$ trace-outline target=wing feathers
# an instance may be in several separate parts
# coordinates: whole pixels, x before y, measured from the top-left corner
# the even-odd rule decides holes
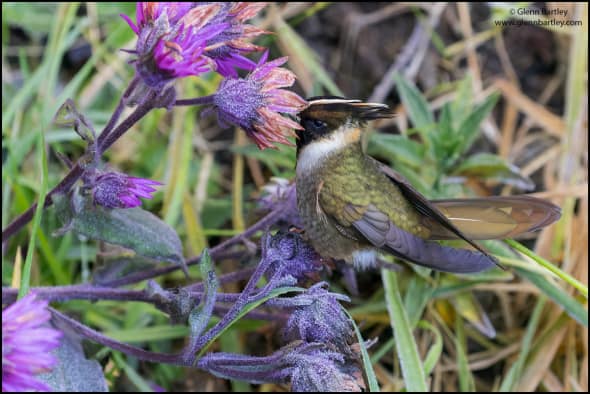
[[[354,227],[372,244],[391,253],[396,256],[417,264],[442,271],[457,273],[468,273],[479,272],[493,267],[496,263],[494,259],[481,253],[462,249],[457,249],[441,245],[435,242],[425,240],[401,229],[388,220],[384,223],[381,216],[386,216],[372,206],[370,206],[363,218],[353,223]]]
[[[538,230],[553,223],[561,217],[561,209],[550,202],[528,196],[509,196],[507,197],[496,197],[465,199],[436,200],[431,202],[462,232],[471,239],[480,240],[487,239],[512,238],[521,234]],[[453,239],[458,237],[431,218],[426,217],[422,223],[431,230],[431,239]]]

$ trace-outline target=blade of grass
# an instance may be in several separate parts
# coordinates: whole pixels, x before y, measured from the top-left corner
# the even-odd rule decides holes
[[[41,185],[39,189],[38,204],[34,214],[32,228],[28,246],[27,253],[23,269],[18,296],[20,298],[26,295],[28,292],[30,284],[30,279],[33,256],[35,252],[35,246],[42,215],[43,215],[45,199],[47,194],[48,184],[47,178],[48,174],[46,151],[44,133],[42,130],[38,135],[37,144],[37,151],[36,156],[39,158],[40,162]]]
[[[570,295],[564,290],[559,287],[543,276],[539,274],[520,268],[514,268],[516,273],[528,280],[541,290],[541,292],[547,296],[563,308],[568,315],[586,327],[588,326],[588,313],[587,308]]]
[[[512,366],[506,376],[499,389],[500,392],[505,392],[512,391],[516,384],[516,381],[521,375],[524,364],[528,356],[535,333],[536,333],[540,318],[547,299],[545,296],[541,295],[538,300],[533,311],[523,339],[521,349],[517,361]]]
[[[376,351],[371,357],[371,363],[373,364],[379,362],[379,361],[388,351],[392,350],[395,346],[395,338],[391,338]]]
[[[464,329],[463,317],[457,313],[455,315],[455,342],[458,372],[459,388],[461,392],[471,392],[475,391],[475,385],[472,373],[469,369],[468,361],[466,353],[466,339]]]
[[[394,332],[396,347],[400,362],[406,388],[408,392],[425,392],[429,390],[426,384],[424,370],[412,332],[407,314],[404,308],[398,285],[397,277],[397,273],[383,269],[382,276],[385,292],[385,296],[387,307],[391,320],[391,325]]]
[[[245,224],[243,214],[243,194],[244,172],[244,157],[240,154],[234,154],[233,163],[232,201],[232,222],[234,230],[241,232],[245,230]],[[236,129],[234,143],[238,147],[246,144],[246,137],[244,133],[241,129]]]
[[[311,73],[314,77],[331,95],[344,96],[344,94],[332,80],[320,62],[316,53],[295,30],[281,18],[278,12],[275,12],[274,25],[279,43],[285,53],[291,54],[290,63],[293,63],[294,70],[298,75]],[[311,86],[305,86],[307,91],[311,91]]]
[[[129,329],[118,329],[105,331],[104,334],[118,341],[129,343],[140,343],[148,341],[159,341],[184,338],[189,335],[189,327],[182,325],[157,325],[159,326],[145,327],[141,327]]]
[[[409,322],[411,327],[415,327],[421,318],[427,303],[432,297],[435,287],[419,276],[415,275],[410,279],[404,300],[404,305],[405,309],[408,313]]]
[[[425,375],[429,376],[435,368],[442,353],[443,347],[443,341],[442,336],[439,330],[433,325],[425,320],[418,321],[417,327],[430,330],[435,336],[435,339],[433,344],[429,350],[426,356],[424,361],[424,365]]]
[[[203,249],[207,247],[207,240],[202,227],[200,217],[196,211],[193,202],[188,193],[185,193],[182,205],[183,217],[189,244],[192,254],[190,255],[199,255]]]
[[[47,47],[44,53],[43,63],[47,60],[49,64],[47,72],[44,77],[39,90],[39,99],[43,100],[43,121],[48,122],[53,116],[57,107],[62,103],[48,99],[55,97],[59,71],[62,63],[63,56],[67,49],[66,40],[71,27],[75,26],[76,22],[76,13],[81,3],[72,3],[70,4],[62,4],[58,6],[55,22],[49,35]],[[75,36],[78,36],[79,32],[75,32]]]
[[[588,299],[588,288],[580,282],[567,273],[555,266],[550,262],[539,256],[518,242],[513,240],[508,239],[504,241],[512,247],[522,253],[534,260],[534,261],[556,275],[561,279],[569,284],[574,287],[581,292],[586,299]]]
[[[174,116],[173,125],[173,132],[171,138],[168,157],[170,158],[169,169],[170,174],[169,183],[166,187],[163,212],[164,212],[164,221],[170,225],[175,226],[181,214],[183,195],[186,193],[188,186],[187,182],[192,150],[192,142],[193,124],[190,116],[186,116],[188,111],[187,109],[182,109]]]
[[[148,382],[137,372],[135,368],[131,366],[125,361],[123,356],[118,352],[113,352],[112,355],[115,362],[118,367],[123,370],[129,379],[135,386],[138,391],[143,392],[152,392],[154,391],[150,386]]]
[[[361,352],[364,370],[367,377],[368,384],[370,392],[379,392],[380,390],[374,370],[372,365],[372,361],[367,351],[366,347],[365,342],[359,329],[351,315],[345,310],[344,310],[351,322],[355,330]]]

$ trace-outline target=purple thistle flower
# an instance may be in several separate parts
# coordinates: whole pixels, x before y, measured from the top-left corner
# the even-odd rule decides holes
[[[42,300],[37,300],[34,294],[30,294],[2,310],[2,392],[37,391],[52,391],[49,386],[35,378],[36,374],[50,371],[58,361],[51,351],[56,348],[62,335],[59,331],[43,325],[50,320],[51,315],[47,308],[49,302]]]
[[[295,93],[281,88],[292,86],[295,81],[295,76],[291,71],[279,67],[287,61],[287,57],[280,58],[266,63],[268,52],[265,52],[254,70],[245,78],[228,78],[222,81],[214,98],[214,107],[221,125],[234,124],[245,130],[248,136],[254,140],[260,149],[273,147],[273,142],[292,144],[287,140],[286,135],[294,135],[293,129],[301,129],[300,125],[296,122],[280,115],[280,113],[293,114],[298,113],[307,106],[307,102]]]
[[[285,325],[285,337],[291,340],[300,339],[306,342],[318,342],[331,344],[342,353],[350,353],[350,345],[355,339],[354,329],[349,318],[344,312],[338,300],[349,301],[348,297],[327,291],[327,282],[321,282],[309,288],[304,294],[293,297],[290,302],[294,309]]]
[[[223,8],[222,4],[216,3],[203,4],[163,2],[165,3],[141,2],[137,4],[135,25],[127,15],[121,15],[138,36],[136,48],[133,52],[138,57],[132,61],[145,84],[154,89],[162,89],[164,85],[176,78],[184,77],[192,75],[197,76],[215,67],[214,62],[208,57],[204,55],[208,42],[225,30],[230,27],[230,23],[211,23]]]
[[[236,68],[252,71],[256,67],[256,63],[242,55],[244,54],[265,49],[249,42],[248,40],[259,35],[269,33],[252,25],[244,24],[245,21],[252,18],[258,14],[267,4],[263,2],[258,3],[244,2],[233,2],[231,3],[224,3],[224,8],[213,21],[217,23],[225,22],[230,26],[220,34],[210,40],[206,55],[212,59],[215,63],[215,70],[224,77],[229,77],[238,78]]]
[[[119,173],[114,172],[98,173],[89,178],[87,187],[92,189],[93,198],[95,204],[108,208],[133,208],[141,205],[141,200],[138,198],[143,198],[152,199],[151,193],[157,191],[152,186],[163,185],[159,182],[142,178],[132,177]]]
[[[300,341],[296,341],[278,350],[270,356],[260,357],[227,353],[209,353],[200,359],[197,366],[219,377],[230,379],[244,380],[254,384],[268,383],[285,384],[291,382],[291,390],[296,392],[361,391],[365,387],[361,372],[355,360],[347,357],[331,349],[328,345],[320,343],[304,343]]]

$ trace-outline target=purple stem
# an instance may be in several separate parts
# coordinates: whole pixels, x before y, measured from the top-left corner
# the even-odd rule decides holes
[[[248,268],[242,269],[238,271],[228,273],[223,275],[218,278],[220,284],[223,284],[235,282],[249,278],[255,270],[255,268],[252,267]],[[204,292],[204,282],[197,282],[199,283],[192,284],[185,287],[186,290],[191,291],[197,291]]]
[[[209,252],[213,259],[220,259],[229,247],[241,242],[245,239],[253,235],[258,231],[266,229],[281,219],[284,209],[277,209],[272,211],[242,233],[231,238],[223,242],[212,248]],[[172,265],[166,267],[156,268],[146,271],[133,274],[119,279],[101,284],[105,286],[117,287],[136,283],[148,279],[160,276],[182,268],[177,265]],[[187,260],[187,265],[194,265],[199,263],[201,256],[201,255]]]
[[[130,127],[144,116],[148,112],[152,109],[150,105],[140,106],[125,120],[119,126],[113,130],[121,114],[125,104],[125,100],[131,91],[131,87],[136,85],[132,82],[128,88],[127,88],[117,106],[111,118],[101,133],[98,139],[99,147],[97,154],[102,154],[118,138],[126,132]],[[80,165],[76,163],[62,181],[50,191],[47,195],[44,206],[45,208],[53,204],[52,196],[59,193],[67,192],[83,174],[83,170]],[[33,218],[38,203],[34,203],[31,207],[12,221],[2,232],[2,243],[6,242],[9,238],[21,229]],[[108,141],[103,141],[109,136]]]
[[[44,207],[48,207],[53,203],[52,198],[53,195],[64,192],[70,189],[81,176],[83,171],[77,162],[74,167],[71,168],[69,172],[60,183],[49,192],[46,197]],[[21,229],[33,218],[37,205],[35,202],[32,206],[12,221],[2,232],[2,243],[6,242],[9,238]]]
[[[208,95],[210,96],[206,96],[188,99],[184,99],[176,100],[174,104],[176,106],[184,106],[205,105],[210,105],[214,104],[214,101],[215,95]]]
[[[112,132],[107,134],[102,138],[103,134],[99,137],[98,150],[99,154],[103,153],[136,123],[155,107],[152,104],[153,99],[156,97],[156,93],[150,93],[150,97],[140,105],[136,109],[131,115],[120,123],[118,127],[113,130]]]
[[[191,347],[187,347],[184,353],[186,361],[193,365],[196,360],[199,351],[209,342],[227,327],[230,322],[237,317],[246,304],[251,301],[251,297],[256,288],[256,285],[262,277],[269,267],[272,261],[263,257],[257,267],[255,271],[250,278],[247,284],[227,313],[217,324],[191,344]],[[263,250],[261,255],[265,255],[264,250]]]
[[[120,117],[126,105],[128,99],[131,94],[137,85],[139,80],[136,76],[131,82],[123,94],[116,107],[111,118],[101,133],[98,138],[98,145],[100,145],[108,135],[112,131]]]
[[[183,363],[183,359],[177,354],[169,354],[147,351],[137,347],[119,342],[108,337],[90,328],[67,316],[52,308],[49,308],[52,313],[53,317],[57,322],[66,324],[75,332],[85,338],[95,342],[106,346],[142,360],[160,363],[165,363],[189,366]]]
[[[142,302],[156,304],[157,302],[143,290],[133,290],[98,287],[91,285],[86,284],[82,285],[78,285],[51,287],[37,287],[31,289],[39,298],[51,302],[62,302],[74,300],[80,300],[97,301],[106,300],[129,301]],[[2,304],[10,304],[16,301],[18,289],[12,288],[2,288]],[[235,303],[240,299],[241,293],[218,293],[216,297],[218,303]],[[282,302],[273,302],[276,301],[272,299],[265,302],[264,306],[283,308],[288,308],[292,307],[290,304]],[[190,296],[195,299],[195,303],[199,303],[203,295],[203,291],[189,290]],[[227,311],[229,307],[219,306],[215,310],[223,311]],[[252,302],[259,298],[257,293],[257,297],[249,298],[247,302]]]

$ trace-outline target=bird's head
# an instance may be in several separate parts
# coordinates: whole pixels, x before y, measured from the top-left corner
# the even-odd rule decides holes
[[[361,137],[361,132],[366,122],[375,119],[393,117],[393,113],[386,104],[368,103],[357,100],[347,99],[339,97],[314,97],[307,100],[309,105],[299,115],[299,121],[303,129],[297,131],[297,149],[298,155],[305,149],[311,146],[324,152],[328,153],[359,142]]]

